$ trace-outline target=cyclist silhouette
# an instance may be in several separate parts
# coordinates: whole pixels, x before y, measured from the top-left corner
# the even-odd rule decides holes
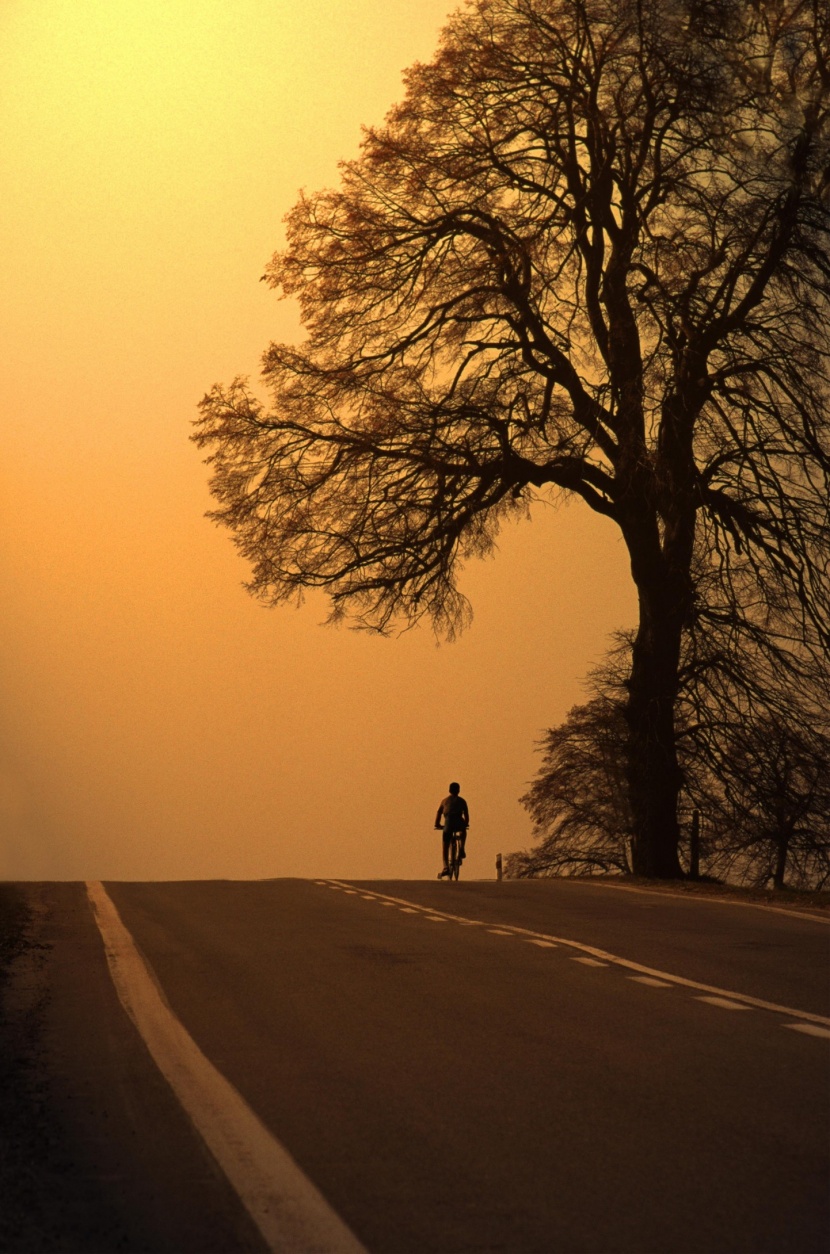
[[[456,782],[449,784],[449,795],[443,799],[438,808],[435,821],[435,828],[441,831],[443,819],[443,868],[438,878],[449,876],[449,848],[451,837],[455,833],[459,834],[461,848],[460,857],[463,861],[466,855],[465,850],[467,829],[469,825],[469,813],[467,803],[460,795],[460,785]]]

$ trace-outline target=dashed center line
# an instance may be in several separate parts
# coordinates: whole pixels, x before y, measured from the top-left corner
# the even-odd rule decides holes
[[[540,948],[553,949],[561,946],[582,951],[579,956],[570,956],[571,960],[596,968],[615,966],[638,973],[625,978],[651,988],[678,988],[694,990],[695,999],[715,1007],[730,1010],[760,1009],[802,1020],[781,1025],[806,1035],[830,1039],[830,1017],[781,1005],[749,995],[715,987],[668,972],[655,969],[575,940],[559,937],[552,938],[517,925],[509,929],[488,927],[485,921],[468,918],[433,908],[412,904],[407,900],[379,893],[371,894],[361,893],[338,881],[314,881],[318,884],[388,906],[396,906],[401,912],[438,922],[453,922],[470,927],[485,927],[490,934],[515,937]]]
[[[823,1028],[815,1024],[801,1023],[788,1023],[783,1025],[786,1028],[808,1035],[821,1038],[830,1039],[830,1029]]]
[[[717,996],[700,996],[695,999],[700,1001],[719,1008],[738,1011],[743,1011],[751,1009],[751,1007],[728,998]]]

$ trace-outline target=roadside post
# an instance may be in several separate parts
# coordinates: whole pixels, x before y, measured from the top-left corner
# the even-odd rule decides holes
[[[502,860],[502,854],[498,853],[496,856],[496,877],[498,882],[501,882],[503,877]]]
[[[699,879],[700,843],[700,811],[696,807],[692,813],[689,850],[689,879],[694,880]]]

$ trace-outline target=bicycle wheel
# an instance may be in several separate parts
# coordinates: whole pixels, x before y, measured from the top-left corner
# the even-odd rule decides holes
[[[460,857],[460,842],[458,837],[453,837],[451,844],[450,855],[450,878],[458,880],[459,876],[461,860]]]

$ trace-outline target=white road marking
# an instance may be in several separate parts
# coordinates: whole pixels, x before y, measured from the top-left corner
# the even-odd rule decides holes
[[[578,956],[571,958],[571,960],[586,965],[594,967],[604,967],[608,965],[608,962],[600,961],[590,957],[582,957]]]
[[[822,1038],[830,1039],[830,1030],[818,1026],[813,1024],[803,1023],[788,1023],[783,1025],[784,1027],[804,1034]]]
[[[386,901],[384,901],[380,902],[380,904],[386,907],[395,908],[394,904],[395,903]]]
[[[665,981],[672,985],[730,1000],[752,1008],[760,1009],[817,1024],[830,1028],[830,1017],[774,1003],[746,994],[709,985],[639,963],[572,939],[545,934],[514,925],[511,930],[513,935],[546,941],[551,944],[568,947],[624,969]],[[415,905],[409,901],[386,894],[376,894],[379,900],[385,899],[406,908],[409,913],[424,913],[431,908]],[[459,923],[486,925],[483,920],[472,920],[447,912],[434,912]]]
[[[546,948],[556,948],[557,946],[555,943],[543,940],[530,938],[526,940],[526,943],[539,947]]]
[[[689,902],[759,909],[792,917],[830,925],[830,913],[819,914],[805,909],[789,909],[785,907],[772,905],[765,901],[745,901],[726,896],[700,894],[679,889],[673,890],[666,888],[659,889],[619,884],[614,884],[591,877],[584,879],[574,877],[571,883],[597,888],[662,897],[679,897]]]
[[[406,907],[402,908],[400,912],[410,914],[419,914],[424,912],[411,908]]]
[[[745,1011],[751,1008],[749,1006],[726,997],[716,996],[700,996],[695,999],[719,1008],[731,1010]]]
[[[143,959],[101,882],[90,882],[85,886],[101,934],[111,975],[123,1007],[136,1026],[154,1060],[259,1229],[269,1251],[296,1254],[367,1254],[363,1246],[237,1091],[210,1062],[173,1013],[156,978]]]
[[[423,916],[430,921],[444,922],[448,921],[448,920],[439,915],[430,913]]]
[[[649,987],[660,988],[671,988],[672,986],[669,982],[647,976],[627,976],[629,980],[640,983]]]
[[[490,934],[502,936],[511,936],[514,934],[512,932],[507,930],[496,928],[488,928],[487,930]]]

